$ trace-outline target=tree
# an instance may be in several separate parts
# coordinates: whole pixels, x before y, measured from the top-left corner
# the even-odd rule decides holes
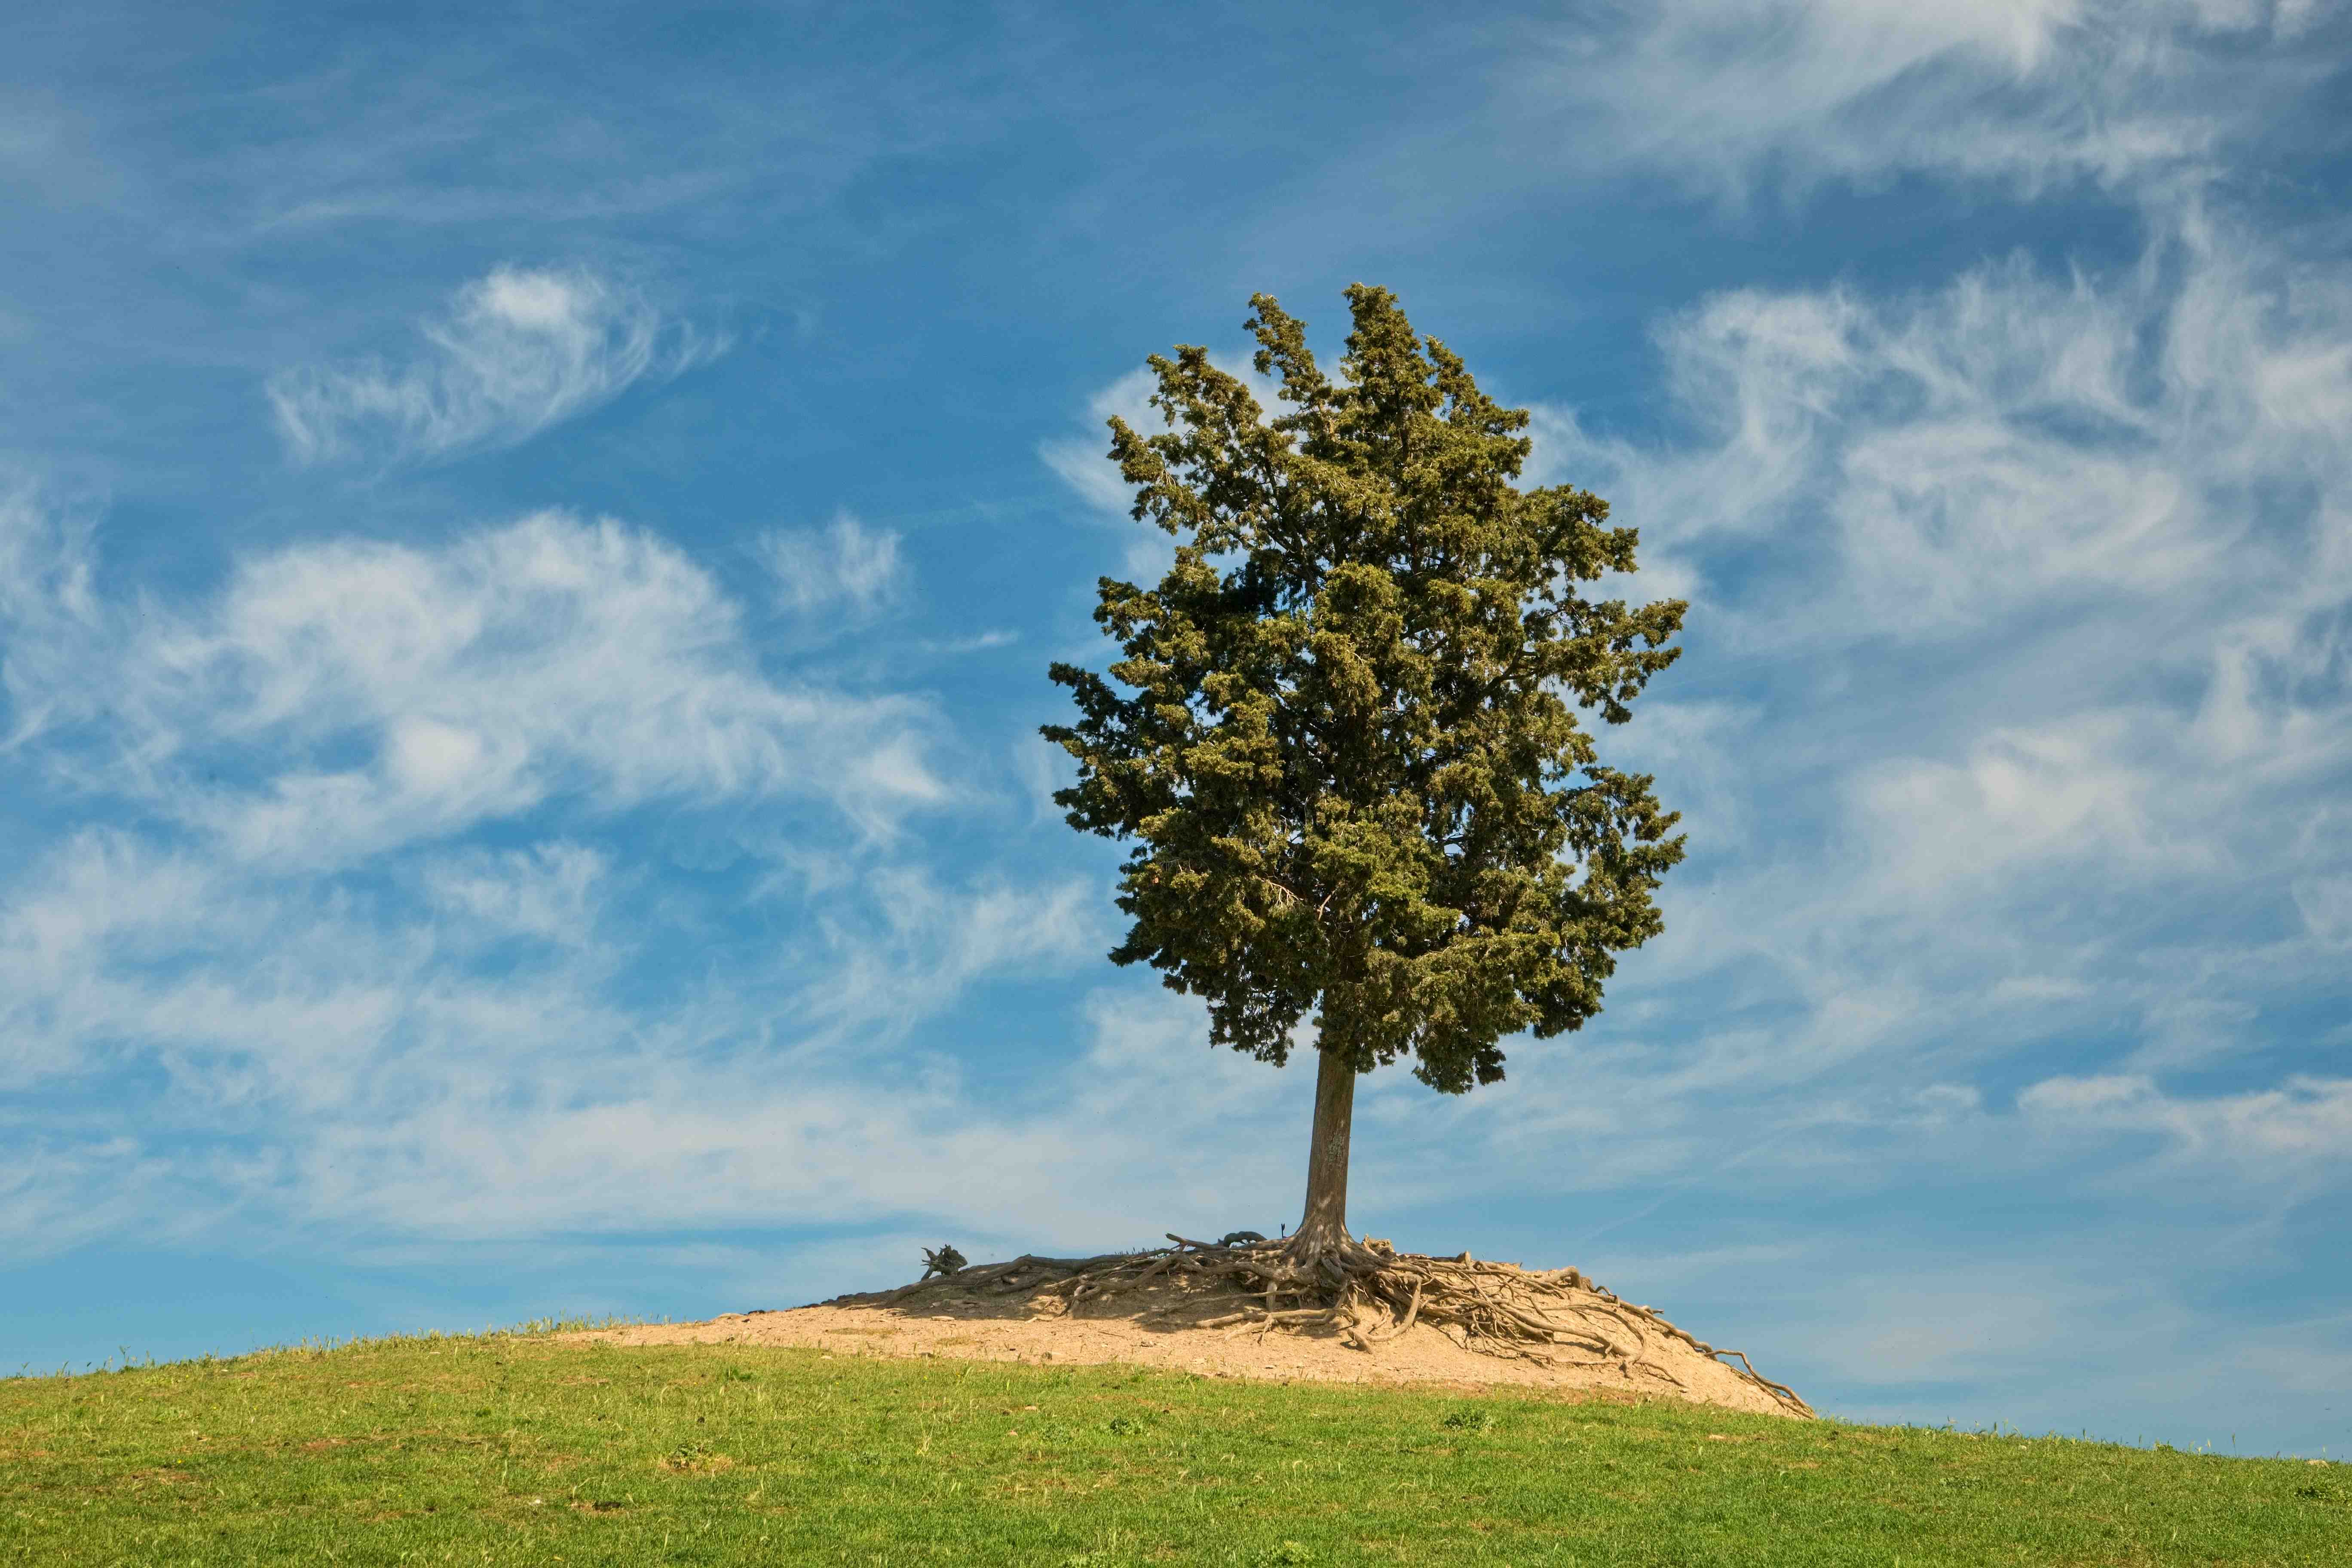
[[[1103,676],[1060,662],[1049,673],[1075,695],[1078,721],[1043,729],[1077,761],[1078,782],[1055,796],[1074,827],[1131,842],[1117,902],[1133,924],[1111,959],[1157,967],[1170,988],[1207,999],[1213,1040],[1282,1066],[1310,1011],[1319,1061],[1304,1215],[1285,1254],[1295,1261],[1345,1249],[1347,1173],[1356,1077],[1404,1057],[1433,1089],[1454,1094],[1504,1077],[1504,1036],[1558,1037],[1597,1014],[1616,955],[1664,929],[1652,893],[1684,849],[1647,777],[1602,766],[1579,709],[1621,724],[1650,678],[1674,662],[1685,604],[1588,600],[1580,586],[1635,567],[1636,531],[1605,527],[1607,502],[1570,485],[1519,489],[1529,415],[1495,403],[1438,338],[1418,338],[1389,290],[1359,284],[1346,290],[1354,323],[1336,382],[1318,368],[1300,323],[1265,293],[1252,296],[1256,372],[1277,379],[1285,411],[1269,418],[1244,382],[1216,368],[1199,346],[1150,357],[1167,433],[1145,436],[1113,417],[1110,453],[1136,494],[1133,514],[1176,537],[1175,562],[1154,589],[1103,577],[1094,618],[1124,654]]]

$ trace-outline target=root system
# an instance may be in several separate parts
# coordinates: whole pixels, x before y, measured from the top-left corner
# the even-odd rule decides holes
[[[1034,1313],[1066,1313],[1081,1307],[1114,1310],[1119,1297],[1176,1284],[1196,1302],[1204,1292],[1232,1298],[1233,1310],[1192,1322],[1192,1327],[1327,1333],[1368,1354],[1421,1325],[1436,1331],[1468,1350],[1546,1365],[1613,1369],[1627,1379],[1690,1391],[1653,1347],[1673,1342],[1719,1363],[1796,1416],[1815,1414],[1793,1391],[1758,1373],[1743,1352],[1705,1344],[1647,1307],[1627,1302],[1573,1268],[1530,1270],[1510,1263],[1400,1253],[1378,1237],[1313,1248],[1295,1238],[1220,1244],[1171,1236],[1168,1247],[1080,1259],[1024,1256],[1008,1262],[968,1267],[859,1300],[874,1306],[919,1306],[925,1296],[982,1300],[1024,1297]]]

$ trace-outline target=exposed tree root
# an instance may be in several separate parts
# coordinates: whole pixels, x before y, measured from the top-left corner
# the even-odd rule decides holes
[[[862,1300],[876,1306],[902,1304],[924,1295],[998,1298],[1024,1294],[1040,1310],[1067,1311],[1080,1302],[1103,1302],[1161,1280],[1244,1295],[1249,1304],[1195,1324],[1203,1329],[1256,1324],[1260,1331],[1331,1329],[1344,1342],[1368,1352],[1419,1325],[1430,1325],[1466,1349],[1550,1366],[1614,1367],[1629,1380],[1654,1382],[1689,1392],[1671,1369],[1646,1353],[1653,1338],[1679,1342],[1763,1391],[1790,1414],[1810,1417],[1815,1414],[1792,1390],[1759,1375],[1741,1351],[1716,1349],[1678,1328],[1647,1307],[1628,1303],[1571,1268],[1540,1272],[1505,1263],[1399,1253],[1378,1237],[1313,1248],[1297,1238],[1224,1245],[1171,1236],[1171,1247],[1082,1259],[1024,1256],[1005,1263],[969,1267]]]

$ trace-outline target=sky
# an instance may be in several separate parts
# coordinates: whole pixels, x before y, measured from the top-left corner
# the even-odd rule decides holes
[[[1192,342],[1241,367],[1250,293],[1270,291],[1337,357],[1350,282],[1380,283],[1532,423],[1531,478],[1595,489],[1642,538],[1633,595],[1689,600],[1683,658],[1599,744],[1683,814],[1690,853],[1661,890],[1665,933],[1627,955],[1581,1033],[1508,1043],[1506,1082],[1447,1098],[1387,1068],[1359,1097],[1350,1221],[1406,1248],[1578,1266],[1847,1418],[2045,1430],[2252,1453],[2352,1452],[2352,16],[2323,0],[1665,0],[1650,5],[175,6],[99,3],[11,17],[0,98],[0,1373],[558,1315],[697,1318],[903,1281],[941,1240],[973,1257],[1088,1252],[1297,1218],[1313,1074],[1211,1050],[1201,1006],[1113,963],[1117,847],[1060,820],[1052,660],[1105,665],[1093,584],[1166,560],[1105,460],[1107,416],[1143,413],[1145,355]]]

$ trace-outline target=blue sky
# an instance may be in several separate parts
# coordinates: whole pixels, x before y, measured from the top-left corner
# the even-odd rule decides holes
[[[2346,271],[2351,21],[2326,3],[1675,0],[1637,7],[61,7],[8,24],[0,132],[0,1361],[6,1370],[576,1311],[694,1317],[898,1280],[942,1238],[974,1255],[1092,1248],[1297,1217],[1312,1077],[1211,1053],[1199,1008],[1110,963],[1114,847],[1058,820],[1049,660],[1104,661],[1088,614],[1098,574],[1152,571],[1165,546],[1125,515],[1100,421],[1140,405],[1142,356],[1183,341],[1241,362],[1248,293],[1273,291],[1335,353],[1349,281],[1381,282],[1535,422],[1537,474],[1598,489],[1643,537],[1638,592],[1690,599],[1685,656],[1606,746],[1685,813],[1692,853],[1664,890],[1667,933],[1622,963],[1604,1014],[1580,1035],[1512,1047],[1507,1083],[1452,1100],[1384,1071],[1360,1101],[1351,1218],[1404,1246],[1581,1266],[1846,1415],[2343,1454],[2352,1431],[2352,274]]]

